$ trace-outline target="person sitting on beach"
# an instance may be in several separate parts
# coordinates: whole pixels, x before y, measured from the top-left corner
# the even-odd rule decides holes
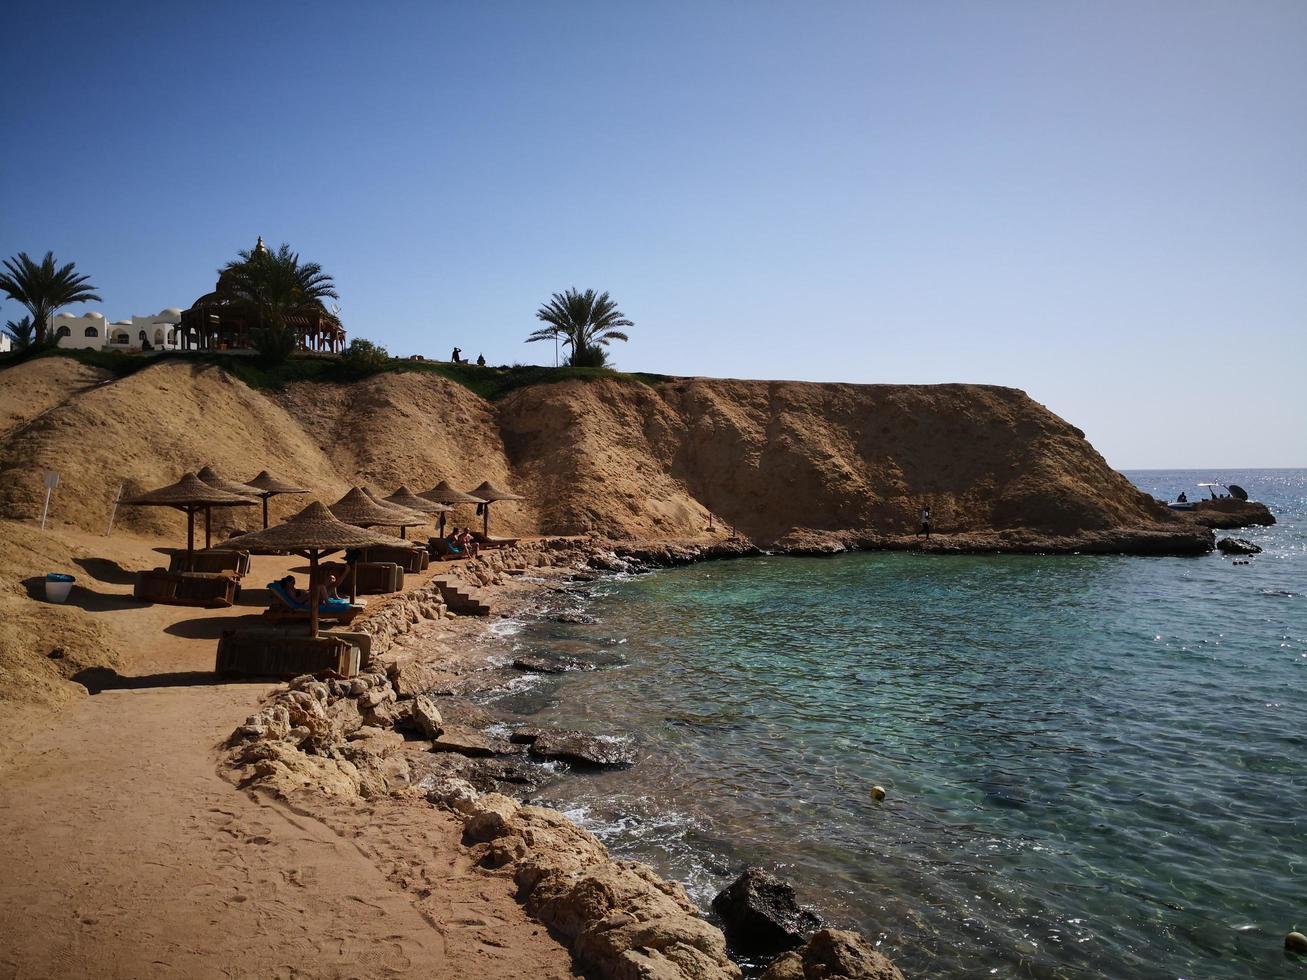
[[[1177,498],[1177,502],[1183,503],[1188,501],[1187,495],[1183,490]]]
[[[463,527],[457,534],[457,542],[462,552],[470,557],[476,557],[479,549],[478,545],[469,528]]]
[[[278,581],[292,601],[299,604],[307,604],[309,597],[307,590],[296,587],[294,576],[288,574]]]
[[[928,540],[930,537],[932,528],[930,507],[922,507],[920,515],[920,527],[917,536],[925,535]]]

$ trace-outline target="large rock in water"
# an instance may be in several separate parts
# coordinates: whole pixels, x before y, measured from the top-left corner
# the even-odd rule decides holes
[[[1217,549],[1226,554],[1239,554],[1244,555],[1261,553],[1263,549],[1249,541],[1241,538],[1221,538],[1216,545]]]
[[[547,731],[539,734],[530,744],[530,754],[538,758],[561,760],[578,766],[599,768],[629,766],[636,760],[634,750],[627,741],[611,736],[600,736],[574,731]]]
[[[793,888],[774,875],[760,868],[751,867],[713,899],[712,908],[723,921],[725,934],[732,947],[743,954],[771,954],[800,946],[808,935],[821,926],[821,920],[815,913],[800,906]]]
[[[803,948],[786,953],[770,964],[760,980],[904,980],[903,976],[890,960],[873,949],[859,933],[824,929],[817,932]]]

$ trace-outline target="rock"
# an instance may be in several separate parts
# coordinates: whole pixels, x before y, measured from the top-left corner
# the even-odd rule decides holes
[[[440,735],[443,723],[441,713],[430,699],[423,695],[419,695],[413,699],[400,702],[395,709],[395,728],[402,731],[410,731],[424,739],[435,739]]]
[[[514,668],[528,672],[555,674],[573,671],[582,671],[595,669],[594,665],[579,661],[568,659],[537,656],[523,656],[515,659],[512,664]]]
[[[474,804],[480,794],[469,782],[456,776],[426,778],[419,784],[428,802],[462,814],[471,815],[474,811]]]
[[[1290,931],[1285,938],[1285,949],[1287,951],[1299,954],[1307,954],[1307,935],[1294,931]]]
[[[554,622],[564,624],[591,625],[597,624],[598,620],[593,616],[585,613],[569,612],[560,612],[547,617]]]
[[[432,752],[453,752],[469,756],[513,755],[522,752],[522,747],[511,743],[504,739],[494,738],[474,729],[458,725],[446,724],[436,737],[432,738]]]
[[[424,662],[411,655],[403,655],[388,667],[390,681],[399,696],[405,698],[427,693],[448,679],[447,675],[432,663]]]
[[[799,947],[808,935],[821,926],[821,920],[816,914],[800,906],[793,888],[776,876],[760,868],[751,867],[712,900],[712,909],[723,921],[726,936],[734,949],[749,955],[774,953]]]
[[[886,796],[886,791],[881,785],[874,785],[871,789],[870,794],[873,800],[879,802],[884,800]]]
[[[1240,538],[1221,538],[1216,545],[1217,549],[1226,554],[1250,555],[1261,553],[1263,549],[1250,541]]]
[[[770,964],[762,975],[761,980],[879,980],[904,980],[903,976],[891,961],[873,949],[866,939],[856,932],[821,929],[800,950],[786,953]]]
[[[602,736],[573,731],[548,731],[538,735],[530,744],[530,754],[535,757],[565,761],[581,767],[611,767],[630,766],[635,760],[635,752],[627,740],[609,736]]]

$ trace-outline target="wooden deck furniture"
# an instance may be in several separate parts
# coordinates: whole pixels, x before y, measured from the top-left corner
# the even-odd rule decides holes
[[[239,585],[234,577],[225,573],[189,572],[178,572],[158,568],[138,573],[133,595],[143,601],[162,604],[211,608],[225,608],[233,605],[239,593]]]
[[[173,553],[170,558],[169,571],[176,572],[229,573],[237,578],[243,577],[250,570],[250,557],[249,552],[213,550],[197,550],[193,555],[193,568],[186,569],[187,558],[184,552]]]
[[[430,556],[426,548],[382,547],[373,547],[364,550],[364,557],[367,562],[392,562],[398,565],[407,573],[418,573],[428,568],[430,563]]]
[[[273,582],[266,585],[272,601],[262,615],[270,623],[290,622],[309,622],[311,618],[311,610],[307,603],[297,603],[283,591],[279,583]],[[329,603],[319,605],[319,620],[348,625],[366,609],[362,604],[349,604]]]
[[[502,548],[512,546],[518,544],[519,538],[499,538],[491,537],[483,533],[474,531],[471,535],[481,548]]]
[[[263,677],[292,677],[331,669],[345,677],[357,675],[360,664],[360,648],[344,637],[330,634],[315,637],[271,629],[252,629],[224,632],[218,644],[214,672],[220,676],[241,675]]]
[[[374,595],[387,594],[402,591],[404,587],[404,572],[400,566],[392,562],[355,562],[352,567],[357,580],[354,592],[363,595]],[[343,562],[323,562],[320,567],[322,576],[335,575],[337,579],[336,587],[340,593],[349,592],[347,574],[350,568]]]

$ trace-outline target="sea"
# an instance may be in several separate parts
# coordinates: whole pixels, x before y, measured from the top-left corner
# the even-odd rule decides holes
[[[834,926],[860,929],[911,978],[1268,978],[1307,974],[1307,963],[1288,960],[1282,938],[1292,928],[1307,929],[1307,470],[1127,471],[1139,488],[1166,500],[1203,482],[1237,483],[1276,513],[1276,526],[1227,532],[1263,547],[1247,564],[1216,552],[1199,558],[861,553],[829,558],[756,557],[580,583],[496,631],[505,656],[527,653],[573,660],[597,669],[530,677],[495,697],[510,722],[576,728],[630,739],[639,761],[623,771],[560,773],[537,794],[596,833],[616,855],[647,861],[704,905],[748,864],[772,869]]]

